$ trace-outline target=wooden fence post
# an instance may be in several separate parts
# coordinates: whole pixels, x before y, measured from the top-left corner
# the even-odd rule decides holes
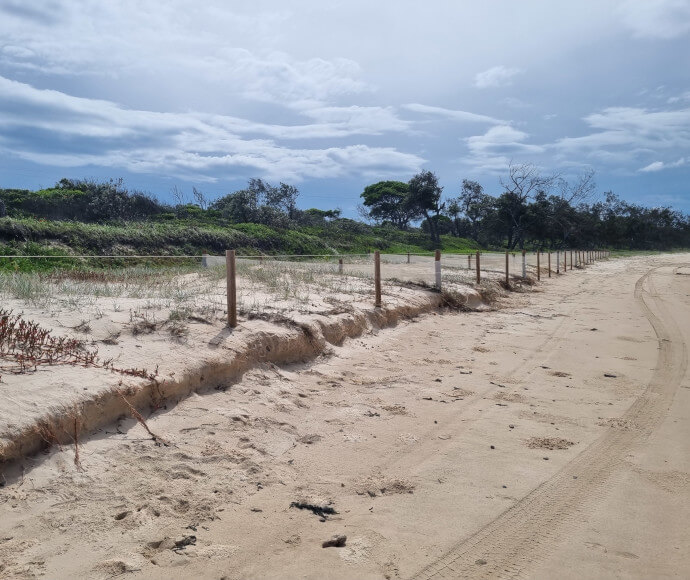
[[[573,251],[571,248],[570,253],[570,269],[572,272],[573,268]]]
[[[468,270],[471,270],[471,256],[469,253],[467,256],[468,268]]]
[[[438,248],[435,252],[435,285],[437,290],[441,292],[441,253]],[[469,259],[469,254],[468,257]]]
[[[237,325],[237,311],[236,288],[236,250],[226,250],[226,266],[227,288],[227,300],[228,326],[234,329]]]
[[[380,258],[380,253],[377,249],[374,254],[374,267],[375,289],[375,307],[381,307],[381,281]]]
[[[506,287],[510,287],[509,272],[509,251],[506,251],[505,258],[505,279]]]
[[[560,272],[560,250],[557,250],[556,263],[556,274],[559,274]]]
[[[563,272],[566,273],[567,271],[567,250],[564,250],[564,255],[563,253],[564,261],[564,267]]]
[[[551,253],[549,250],[548,255],[548,277],[551,278]]]
[[[480,269],[480,253],[478,250],[476,253],[476,281],[477,285],[479,285],[481,280]]]
[[[522,277],[526,279],[526,251],[524,248],[522,251]]]
[[[409,265],[410,261],[410,252],[408,252],[407,255],[407,262]]]
[[[342,274],[343,272],[343,259],[341,258],[339,258],[338,266],[338,270],[339,274]]]
[[[540,274],[540,250],[537,250],[536,254],[537,262],[537,279],[539,282],[541,277]]]

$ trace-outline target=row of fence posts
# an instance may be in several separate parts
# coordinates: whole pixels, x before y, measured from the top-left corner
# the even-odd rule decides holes
[[[236,250],[226,250],[228,326],[233,328],[237,326],[236,258]],[[570,270],[610,256],[609,251],[591,251],[569,250]],[[381,307],[382,303],[380,251],[374,251],[374,262],[375,307]],[[434,258],[435,286],[437,290],[441,290],[441,251],[436,249]],[[481,282],[481,252],[477,251],[475,255],[476,282],[478,286]],[[510,287],[510,258],[511,252],[505,251],[505,285]],[[537,264],[536,268],[538,281],[541,280],[541,251],[537,251],[536,256]],[[526,251],[522,249],[522,277],[527,278]],[[556,274],[561,274],[561,250],[556,252]],[[548,277],[552,277],[552,252],[548,252],[547,265]],[[563,272],[568,271],[568,251],[563,250]],[[343,260],[341,257],[338,262],[338,273],[343,274]],[[472,255],[468,253],[468,270],[472,270]],[[409,265],[411,253],[407,253],[407,262]]]

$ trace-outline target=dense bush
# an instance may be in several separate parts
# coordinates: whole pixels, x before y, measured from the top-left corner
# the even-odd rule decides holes
[[[62,179],[55,187],[34,192],[26,190],[8,189],[0,190],[0,199],[6,207],[7,214],[13,217],[34,217],[55,220],[75,220],[92,223],[97,222],[145,220],[165,211],[167,207],[143,192],[129,192],[122,184],[122,180],[111,180],[107,182],[98,182],[94,180],[76,180]]]

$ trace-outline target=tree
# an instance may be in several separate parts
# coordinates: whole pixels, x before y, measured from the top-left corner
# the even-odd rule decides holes
[[[509,173],[506,179],[501,178],[500,182],[504,189],[504,193],[498,199],[499,218],[504,225],[508,248],[513,249],[518,245],[522,248],[524,244],[524,238],[528,201],[539,191],[548,192],[556,178],[555,176],[542,176],[538,168],[531,163],[515,164],[511,162],[509,166]]]
[[[406,203],[409,191],[409,184],[398,181],[382,181],[366,187],[360,196],[363,200],[363,205],[369,208],[368,217],[378,222],[390,222],[400,229],[406,229],[413,215]]]
[[[340,219],[341,213],[341,209],[323,210],[315,208],[311,208],[306,210],[297,212],[296,217],[298,223],[309,226],[324,226],[332,220],[336,220]]]
[[[437,225],[438,219],[446,204],[441,202],[441,195],[443,188],[439,186],[437,177],[432,171],[423,171],[413,176],[408,184],[409,192],[407,197],[406,206],[414,217],[425,217],[428,223],[432,242],[438,245],[440,244],[440,236]]]
[[[469,224],[469,235],[474,241],[479,241],[481,221],[486,217],[492,206],[494,199],[490,196],[484,193],[482,186],[475,181],[463,179],[460,195],[456,198],[452,198],[448,203],[448,211],[454,218],[457,230],[459,223],[458,214],[461,213],[465,216]]]
[[[572,205],[586,202],[593,195],[596,188],[596,184],[594,180],[595,171],[591,168],[578,175],[574,183],[570,183],[564,179],[558,177],[555,179],[559,193],[559,198],[564,201]]]
[[[210,209],[221,211],[224,217],[238,223],[258,223],[275,227],[289,227],[291,220],[295,220],[300,216],[295,203],[300,192],[296,187],[281,182],[279,187],[275,187],[259,178],[250,178],[246,188],[227,195],[218,199],[210,205]]]
[[[218,199],[211,205],[211,209],[219,210],[224,217],[235,223],[248,223],[257,221],[257,212],[259,205],[257,191],[247,188],[227,195]]]
[[[208,205],[208,201],[204,193],[199,190],[194,186],[192,189],[194,199],[199,207],[203,210],[207,209]]]
[[[294,219],[297,207],[296,202],[299,195],[299,190],[294,186],[286,184],[281,182],[279,187],[268,186],[265,195],[265,201],[266,205],[285,212],[290,219]]]
[[[457,237],[460,237],[462,229],[460,215],[462,214],[462,210],[458,198],[452,198],[447,201],[445,214],[449,219],[451,223],[451,233]]]

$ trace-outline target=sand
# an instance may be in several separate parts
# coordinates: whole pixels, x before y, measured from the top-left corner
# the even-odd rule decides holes
[[[191,325],[185,342],[172,342],[164,329],[136,337],[108,317],[121,336],[117,345],[136,365],[156,365],[166,394],[155,411],[143,413],[156,440],[128,413],[113,406],[116,422],[92,412],[83,421],[78,466],[66,421],[63,444],[31,457],[10,441],[45,415],[45,401],[57,415],[67,409],[89,412],[89,402],[126,387],[143,409],[152,396],[147,382],[101,369],[49,366],[32,375],[3,376],[4,447],[21,458],[2,467],[6,484],[0,491],[0,577],[15,578],[510,578],[684,578],[690,566],[690,452],[690,383],[686,372],[690,311],[690,255],[677,254],[604,261],[554,278],[503,298],[493,311],[453,312],[438,309],[438,295],[400,286],[389,297],[385,316],[366,309],[364,297],[352,310],[327,312],[315,301],[314,312],[292,312],[297,328],[267,320],[246,320],[235,334],[222,331],[221,312],[211,322]],[[321,547],[335,535],[346,536],[345,546]]]

